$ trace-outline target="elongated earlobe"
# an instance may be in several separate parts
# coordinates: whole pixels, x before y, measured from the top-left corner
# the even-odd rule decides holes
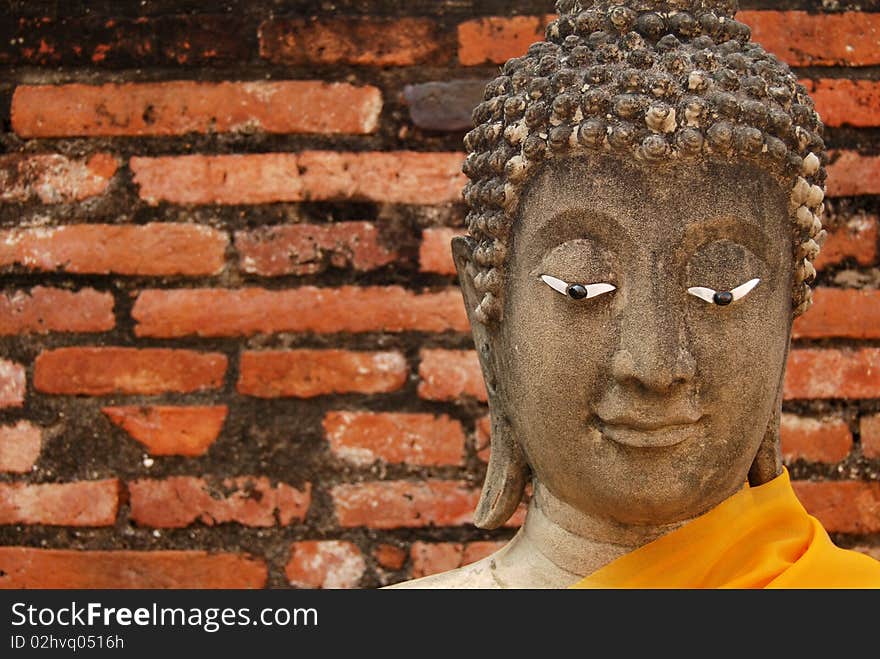
[[[488,394],[488,403],[492,419],[491,438],[491,455],[481,495],[474,516],[474,523],[479,527],[489,529],[497,528],[507,521],[520,503],[530,471],[519,443],[505,414],[503,392],[498,391],[496,356],[492,353],[493,337],[488,326],[477,319],[476,311],[480,301],[480,296],[474,285],[475,268],[473,262],[473,253],[477,243],[469,236],[458,236],[452,239],[452,252],[464,301]]]
[[[504,524],[515,511],[521,500],[530,472],[519,443],[513,434],[509,423],[498,415],[492,414],[491,451],[488,469],[474,517],[474,524],[480,528],[493,529]]]
[[[783,371],[780,377],[772,414],[761,442],[751,465],[748,477],[749,484],[754,487],[769,482],[778,476],[782,471],[782,461],[780,435],[781,410],[783,395],[785,365],[787,361],[791,342],[789,330],[789,338],[785,352],[785,358],[783,362]]]

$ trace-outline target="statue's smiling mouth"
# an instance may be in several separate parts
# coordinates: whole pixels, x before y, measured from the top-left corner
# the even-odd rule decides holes
[[[661,448],[674,446],[702,434],[704,425],[702,421],[703,417],[683,416],[677,416],[660,419],[638,419],[630,417],[616,417],[609,419],[596,418],[596,426],[603,436],[617,443],[631,447],[648,448]]]

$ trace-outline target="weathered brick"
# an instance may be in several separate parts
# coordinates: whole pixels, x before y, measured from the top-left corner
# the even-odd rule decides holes
[[[432,272],[447,275],[452,275],[456,274],[454,262],[452,258],[451,243],[452,238],[467,233],[461,228],[441,227],[439,228],[428,228],[423,231],[422,240],[419,253],[420,269],[425,272]]]
[[[794,481],[792,484],[796,494],[808,512],[818,518],[827,531],[860,534],[875,533],[880,531],[880,482],[842,481]]]
[[[375,547],[372,553],[377,563],[383,568],[394,571],[399,570],[404,566],[407,556],[407,552],[402,548],[392,544],[383,543]]]
[[[284,332],[314,332],[318,333],[383,331],[388,332],[414,331],[439,332],[450,330],[462,332],[469,328],[459,289],[452,288],[436,293],[417,294],[398,286],[320,288],[307,286],[294,289],[272,290],[257,288],[233,289],[206,289],[146,290],[139,295],[132,311],[137,336],[177,337],[190,335],[209,336],[232,336]]]
[[[26,473],[30,472],[40,453],[42,442],[42,433],[39,427],[26,420],[20,420],[16,424],[0,426],[0,471],[19,473]]]
[[[552,15],[538,16],[486,17],[462,22],[458,27],[458,58],[461,65],[502,64],[511,58],[524,55],[532,43],[544,40],[544,34],[547,24],[553,19]]]
[[[331,489],[338,522],[343,527],[353,527],[364,526],[376,529],[388,529],[405,527],[452,526],[469,525],[479,496],[479,491],[463,481],[424,480],[420,481],[387,481],[337,485]]]
[[[826,167],[828,173],[827,186],[827,195],[837,197],[843,196],[872,195],[880,194],[880,156],[870,156],[862,155],[854,151],[830,152],[832,162]]]
[[[230,553],[210,553],[203,551],[103,551],[55,549],[39,549],[28,547],[0,547],[0,589],[218,589],[265,588],[268,571],[263,560]]]
[[[864,348],[855,350],[829,349],[795,349],[790,352],[785,378],[785,386],[784,395],[786,399],[839,398],[852,398],[856,399],[880,397],[880,348]]]
[[[0,266],[19,265],[35,270],[62,271],[79,274],[166,275],[214,275],[222,271],[225,261],[225,251],[229,241],[226,233],[210,227],[193,224],[161,222],[141,225],[81,224],[52,227],[16,228],[0,232]]]
[[[805,11],[740,11],[736,18],[751,27],[753,40],[757,42],[792,66],[863,66],[880,64],[880,14],[864,12],[844,12],[837,14],[812,14]]]
[[[238,393],[263,398],[292,397],[307,398],[334,393],[383,393],[400,389],[407,380],[408,367],[404,356],[398,352],[359,352],[335,349],[327,350],[300,349],[284,351],[246,351],[241,355],[240,376],[237,386]]]
[[[115,524],[119,500],[119,483],[115,478],[105,480],[42,484],[12,483],[0,483],[0,524],[33,524],[82,527],[111,526]]]
[[[880,82],[869,80],[853,80],[843,78],[837,79],[802,80],[813,98],[823,123],[828,126],[838,126],[871,127],[880,125]]]
[[[166,406],[134,406],[102,407],[102,411],[113,423],[122,428],[136,440],[145,446],[151,455],[160,456],[174,455],[191,456],[204,455],[216,440],[222,428],[228,413],[228,407],[224,405],[218,406],[194,406],[188,407]]]
[[[872,459],[880,458],[880,414],[874,414],[860,417],[860,438],[863,456]]]
[[[484,89],[489,81],[485,80],[461,79],[463,80],[437,81],[406,86],[403,91],[403,96],[408,106],[411,120],[415,126],[426,130],[447,132],[467,130],[473,127],[472,116],[473,109],[483,100]]]
[[[877,258],[878,228],[878,218],[873,215],[858,214],[830,232],[813,266],[818,270],[840,263],[849,258],[854,259],[859,265],[872,265]]]
[[[0,63],[42,66],[63,64],[130,68],[155,66],[236,63],[246,61],[255,50],[256,39],[248,34],[244,15],[187,14],[129,18],[88,15],[83,16],[22,18],[0,22]]]
[[[368,465],[378,460],[388,463],[404,463],[429,466],[452,465],[464,465],[464,433],[460,423],[447,415],[435,416],[431,414],[331,411],[324,417],[323,426],[332,451],[339,457],[357,465]]]
[[[782,415],[780,430],[783,459],[788,463],[801,459],[814,462],[836,463],[847,457],[852,449],[853,441],[851,432],[845,421],[839,418],[816,419],[786,413]]]
[[[306,151],[299,153],[282,153],[145,157],[131,157],[130,165],[142,199],[153,205],[163,201],[180,204],[250,204],[347,199],[406,204],[442,204],[460,201],[465,178],[461,171],[463,155],[459,153],[381,152],[354,153],[321,151]]]
[[[378,229],[371,222],[341,222],[330,224],[299,224],[263,227],[251,230],[235,232],[235,246],[240,256],[240,267],[245,272],[263,276],[298,275],[315,274],[325,271],[329,267],[343,268],[350,267],[359,271],[369,271],[394,262],[398,257],[397,250],[383,244]]]
[[[104,193],[117,169],[117,160],[109,153],[97,153],[85,158],[71,158],[58,154],[38,154],[34,155],[12,154],[0,156],[0,202],[26,202],[36,199],[45,204],[80,201]]]
[[[795,320],[793,327],[793,338],[818,338],[837,337],[859,339],[880,338],[880,291],[874,290],[840,289],[821,287],[814,290],[814,304],[808,312]]]
[[[228,361],[225,355],[218,353],[204,353],[188,350],[149,348],[95,347],[71,347],[44,351],[34,361],[34,387],[44,393],[65,394],[105,395],[114,393],[137,394],[156,394],[168,392],[186,393],[207,389],[216,389],[222,385]]]
[[[436,23],[426,18],[375,19],[369,18],[342,18],[322,19],[313,18],[274,18],[263,22],[259,27],[260,55],[273,63],[299,65],[317,64],[325,65],[406,66],[425,63],[440,65],[449,60],[449,50]]]
[[[136,480],[128,484],[132,520],[142,526],[170,528],[186,527],[198,522],[210,526],[225,523],[234,523],[257,527],[285,526],[294,521],[303,521],[311,500],[311,485],[307,483],[303,491],[282,483],[273,486],[265,477],[240,477],[209,482],[205,479],[185,476],[177,476],[161,480],[153,479]]]
[[[351,542],[335,540],[303,541],[294,543],[291,547],[291,557],[285,568],[285,574],[290,584],[299,588],[348,589],[357,587],[366,569],[366,564],[360,549]]]
[[[502,547],[507,543],[496,541],[480,541],[465,543],[437,542],[425,542],[417,541],[411,546],[412,570],[412,578],[418,578],[458,568],[475,562],[493,553]]]
[[[24,403],[26,388],[26,374],[24,366],[11,361],[0,358],[0,408],[9,407],[22,407]]]
[[[28,291],[19,290],[12,293],[0,294],[0,335],[7,335],[33,333],[44,334],[51,332],[99,332],[111,330],[115,325],[115,318],[113,313],[114,299],[112,293],[103,293],[91,288],[87,288],[77,291],[37,286]]]
[[[11,112],[13,130],[22,137],[107,136],[166,136],[193,133],[259,132],[276,133],[341,133],[364,134],[375,132],[382,106],[381,92],[376,87],[317,81],[269,81],[235,82],[168,81],[143,83],[108,83],[100,86],[80,84],[54,85],[21,85],[16,88],[12,99]]]
[[[418,387],[418,395],[422,398],[430,400],[452,401],[467,395],[483,402],[487,401],[487,392],[476,352],[471,350],[423,349],[420,354],[419,376],[421,380]]]

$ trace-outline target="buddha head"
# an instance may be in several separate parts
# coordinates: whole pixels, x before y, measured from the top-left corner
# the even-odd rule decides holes
[[[809,309],[813,264],[824,236],[821,223],[826,162],[821,122],[807,93],[784,63],[750,40],[750,28],[734,19],[735,2],[727,0],[562,0],[542,42],[533,44],[525,55],[509,60],[473,112],[475,128],[465,136],[469,235],[453,239],[452,250],[488,394],[492,422],[491,457],[474,521],[484,529],[502,525],[517,507],[528,479],[574,509],[624,525],[671,524],[704,513],[748,482],[758,485],[780,474],[779,427],[783,380],[793,318]]]

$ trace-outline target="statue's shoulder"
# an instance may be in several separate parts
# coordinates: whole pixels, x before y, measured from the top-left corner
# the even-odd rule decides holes
[[[494,560],[493,555],[482,559],[466,566],[433,575],[407,581],[392,585],[386,588],[403,589],[496,589],[502,587],[494,577],[492,565]]]

